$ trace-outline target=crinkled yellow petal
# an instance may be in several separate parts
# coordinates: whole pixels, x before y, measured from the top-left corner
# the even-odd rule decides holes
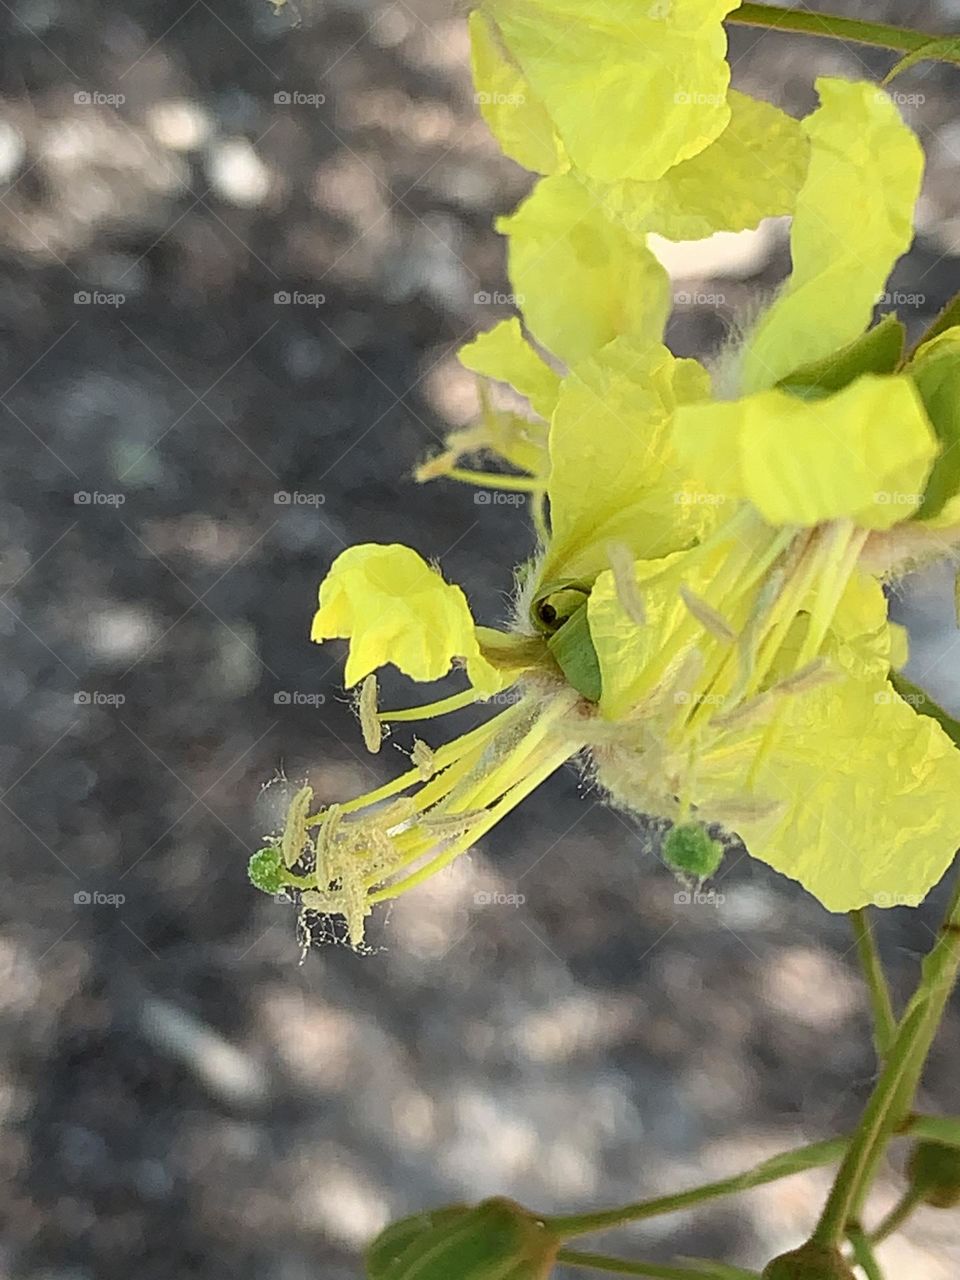
[[[723,19],[737,5],[735,0],[560,0],[488,0],[484,7],[497,23],[505,45],[548,112],[574,166],[603,181],[657,179],[673,165],[700,152],[722,132],[729,118],[726,96],[729,80]]]
[[[509,237],[508,254],[509,275],[515,292],[521,299],[526,324],[539,343],[566,363],[574,364],[621,334],[640,334],[648,341],[659,341],[671,303],[669,277],[647,246],[645,236],[637,236],[612,222],[589,192],[569,173],[541,179],[528,199],[512,215],[498,220],[497,229]]]
[[[476,373],[509,384],[517,391],[528,398],[537,413],[549,420],[559,393],[560,377],[537,353],[524,337],[519,320],[515,317],[499,323],[464,346],[458,353],[461,363]]]
[[[590,580],[609,565],[609,543],[625,543],[636,557],[655,557],[691,544],[712,521],[717,507],[699,502],[699,493],[679,467],[671,449],[667,422],[678,400],[709,395],[708,373],[694,360],[678,360],[661,344],[640,347],[621,337],[578,366],[563,382],[550,429],[551,471],[549,485],[551,538],[542,569],[543,581],[571,578]]]
[[[960,841],[960,754],[934,719],[918,715],[879,676],[867,682],[847,677],[777,703],[778,727],[772,750],[764,751],[765,724],[754,721],[747,730],[723,732],[697,760],[696,802],[709,823],[711,806],[735,806],[745,801],[744,778],[755,768],[752,795],[764,802],[781,802],[777,812],[732,823],[751,854],[804,885],[830,911],[843,912],[870,904],[881,906],[915,905],[947,871]]]
[[[548,112],[536,96],[520,68],[507,53],[494,23],[479,9],[470,14],[471,57],[476,101],[487,124],[505,153],[526,168],[541,174],[549,174],[567,167],[568,163]]]
[[[655,232],[674,240],[700,239],[718,231],[736,231],[755,228],[763,218],[792,213],[807,170],[810,146],[800,122],[768,103],[731,90],[728,101],[732,112],[730,122],[720,136],[700,153],[668,170],[659,181],[641,182],[626,181],[590,187],[610,216],[635,232]]]
[[[860,527],[882,530],[909,518],[921,500],[927,475],[939,447],[913,382],[907,375],[864,375],[837,393],[818,400],[804,400],[778,389],[760,392],[738,401],[699,403],[679,408],[674,418],[673,439],[679,458],[702,482],[720,493],[747,498],[772,525],[811,525],[830,519],[853,518]]]
[[[838,665],[858,678],[875,677],[886,678],[891,668],[900,668],[907,660],[907,641],[905,628],[889,621],[887,600],[881,585],[873,576],[858,570],[850,577],[832,621],[831,628],[835,642],[831,655]]]
[[[311,638],[318,643],[335,637],[350,640],[344,683],[350,687],[381,666],[390,662],[415,681],[433,681],[447,674],[456,659],[464,660],[471,683],[482,694],[494,693],[505,683],[495,667],[481,655],[477,634],[463,590],[447,582],[413,550],[400,544],[362,544],[347,549],[338,556],[320,587],[319,608],[313,619]]]
[[[822,106],[802,123],[812,145],[808,174],[798,197],[791,236],[793,271],[786,287],[751,335],[743,352],[742,377],[745,392],[772,386],[800,365],[824,358],[858,336],[867,326],[878,297],[895,260],[909,248],[913,235],[913,212],[923,172],[923,153],[917,138],[903,122],[894,103],[876,84],[821,78],[816,82]]]

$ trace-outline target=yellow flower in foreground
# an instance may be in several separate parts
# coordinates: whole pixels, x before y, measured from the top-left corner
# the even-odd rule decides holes
[[[382,726],[432,718],[495,694],[509,705],[457,740],[433,749],[414,738],[409,772],[369,794],[310,816],[308,794],[297,795],[278,852],[257,866],[258,884],[296,888],[305,907],[345,917],[355,943],[373,906],[413,888],[460,856],[567,760],[580,755],[611,800],[634,812],[671,820],[683,832],[705,823],[742,838],[750,853],[801,883],[831,910],[917,902],[944,873],[960,839],[960,754],[940,724],[899,698],[888,677],[906,658],[903,632],[889,622],[881,581],[902,541],[949,537],[960,481],[950,446],[960,435],[953,391],[960,378],[960,338],[950,330],[904,363],[901,330],[886,322],[864,336],[863,290],[848,247],[860,241],[871,289],[877,289],[902,249],[919,176],[917,167],[887,190],[867,238],[859,202],[830,211],[832,237],[822,243],[816,272],[795,252],[795,275],[736,361],[713,380],[729,398],[713,400],[707,370],[631,330],[588,350],[562,378],[535,352],[514,322],[473,345],[474,366],[508,377],[550,416],[549,437],[530,455],[551,516],[540,553],[522,572],[512,623],[502,632],[475,626],[462,593],[407,547],[360,546],[340,555],[321,588],[314,639],[348,638],[347,684],[364,681],[359,705],[366,740],[378,746]],[[835,158],[841,192],[869,201],[889,178],[884,155],[914,153],[875,87],[821,81],[822,106],[809,127],[812,159],[792,231],[795,247],[809,244],[822,220],[826,156]],[[420,681],[463,667],[470,687],[428,707],[378,712],[372,672],[390,662]],[[854,320],[835,319],[840,290],[850,290]]]

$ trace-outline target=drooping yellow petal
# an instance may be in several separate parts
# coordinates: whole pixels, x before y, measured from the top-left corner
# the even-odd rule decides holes
[[[767,726],[761,721],[719,736],[697,761],[696,801],[704,821],[711,821],[711,807],[744,804],[744,778],[754,769],[753,796],[780,806],[768,814],[731,823],[752,855],[799,882],[831,911],[841,912],[872,904],[879,906],[916,905],[947,871],[960,841],[960,754],[934,719],[918,715],[879,677],[866,681],[846,677],[777,704],[778,726],[774,748],[760,755]]]
[[[512,215],[498,220],[497,229],[509,237],[508,256],[509,275],[515,292],[521,298],[526,325],[540,344],[571,366],[622,334],[642,335],[648,342],[660,339],[671,302],[668,276],[647,246],[645,236],[635,235],[612,222],[592,195],[571,174],[560,174],[540,180],[530,197]]]
[[[460,588],[447,582],[413,550],[400,544],[362,544],[347,549],[338,556],[320,587],[319,608],[313,620],[311,638],[318,643],[335,637],[350,640],[344,683],[350,687],[381,666],[391,662],[414,681],[433,681],[447,674],[456,659],[464,660],[471,683],[482,695],[496,692],[504,683],[496,668],[481,655],[479,642],[466,598]]]
[[[458,352],[459,359],[466,367],[479,374],[508,384],[530,400],[533,407],[540,416],[549,420],[557,399],[561,378],[537,353],[524,337],[519,321],[516,317],[500,322],[491,329],[479,335]]]
[[[803,124],[812,146],[808,174],[798,197],[791,237],[793,271],[786,288],[752,333],[743,352],[742,383],[745,392],[770,387],[799,366],[825,357],[857,337],[866,327],[892,265],[909,246],[913,236],[913,212],[923,172],[923,153],[917,138],[903,122],[893,101],[874,84],[821,78],[816,82],[822,105]]]
[[[812,525],[830,519],[850,518],[863,528],[884,529],[909,518],[921,501],[925,480],[939,447],[915,387],[907,375],[864,375],[833,395],[817,400],[805,400],[778,389],[756,393],[739,401],[699,403],[679,408],[674,418],[673,437],[678,456],[702,482],[719,493],[747,498],[770,524]]]
[[[474,10],[470,15],[471,59],[477,104],[488,126],[506,154],[528,169],[541,174],[549,174],[567,167],[567,161],[549,114],[534,93],[520,68],[509,55],[495,25],[482,10]]]
[[[590,187],[610,216],[634,232],[656,232],[672,240],[700,239],[718,231],[736,231],[755,228],[763,218],[792,213],[809,163],[809,142],[799,121],[767,103],[731,90],[728,98],[732,119],[720,136],[700,153],[668,170],[660,180],[648,182],[623,181],[605,185],[596,183]]]
[[[725,100],[729,80],[723,19],[738,0],[540,0],[487,0],[484,8],[496,22],[504,44],[549,114],[574,166],[600,181],[657,179],[673,165],[700,152],[723,130],[730,116]]]
[[[698,501],[701,495],[680,470],[671,448],[667,424],[678,400],[708,395],[709,381],[705,369],[693,360],[677,360],[661,343],[641,347],[621,337],[578,366],[563,382],[550,430],[551,471],[549,489],[552,534],[541,574],[543,581],[567,578],[590,580],[609,565],[608,550],[611,543],[626,544],[635,557],[656,557],[690,544],[712,521],[716,506]]]

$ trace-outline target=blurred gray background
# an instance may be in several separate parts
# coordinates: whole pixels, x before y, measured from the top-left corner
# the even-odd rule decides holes
[[[508,289],[493,217],[515,205],[531,179],[498,154],[473,105],[463,13],[435,0],[318,3],[13,0],[0,6],[0,594],[4,917],[0,937],[1,1276],[3,1280],[340,1279],[360,1276],[359,1248],[395,1214],[502,1191],[545,1211],[597,1206],[716,1177],[853,1122],[873,1078],[868,1026],[846,924],[751,858],[732,858],[720,877],[721,906],[679,906],[647,832],[602,805],[571,770],[558,775],[473,854],[375,922],[373,956],[330,945],[299,961],[294,912],[246,886],[245,860],[275,823],[285,784],[309,779],[324,801],[347,797],[401,767],[394,747],[367,758],[340,683],[342,648],[308,643],[316,586],[334,554],[353,540],[402,540],[439,559],[488,623],[503,617],[512,568],[533,545],[526,511],[487,503],[452,483],[418,489],[409,476],[446,429],[475,413],[476,389],[453,355],[460,342],[507,312],[474,296]],[[896,84],[931,157],[916,246],[894,275],[892,302],[916,333],[960,285],[960,70],[921,65]],[[707,1254],[755,1266],[808,1231],[828,1180],[814,1173],[610,1241],[642,1257]],[[705,354],[722,342],[732,315],[788,269],[783,226],[669,251],[679,297],[670,337],[678,352]],[[814,106],[814,74],[883,75],[890,56],[739,28],[731,38],[736,84],[800,114]],[[916,638],[914,673],[957,704],[950,576],[942,571],[900,591]],[[958,1272],[960,1232],[954,1216],[926,1210],[884,1252],[893,1278],[945,1280]],[[939,891],[921,911],[884,914],[880,935],[899,995],[907,992],[944,896]],[[957,1018],[944,1031],[926,1077],[926,1105],[960,1111]],[[845,5],[845,12],[957,32],[960,3]],[[881,1209],[897,1195],[896,1156],[877,1193]],[[483,895],[523,895],[523,905],[483,905]]]

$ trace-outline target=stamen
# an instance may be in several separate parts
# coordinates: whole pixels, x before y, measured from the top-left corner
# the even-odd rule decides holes
[[[378,718],[383,723],[394,723],[435,718],[461,709],[479,700],[479,696],[475,690],[469,689],[462,692],[422,706],[378,712]]]
[[[361,686],[358,702],[358,708],[362,733],[365,745],[369,752],[375,754],[379,752],[382,743],[383,729],[377,714],[377,701],[378,689],[376,675],[370,674],[364,680]]]
[[[300,789],[294,796],[289,806],[281,842],[281,854],[285,867],[290,868],[298,861],[308,840],[307,813],[313,798],[313,788],[308,785]]]
[[[625,613],[639,627],[646,626],[646,613],[643,599],[636,580],[635,567],[635,558],[629,547],[621,542],[610,542],[606,548],[608,563],[613,575],[615,588],[618,600]]]
[[[745,799],[741,800],[719,801],[703,801],[702,809],[709,814],[711,820],[726,825],[749,821],[757,821],[776,816],[778,812],[785,808],[785,802],[774,799],[765,800],[759,797],[755,800]]]
[[[686,608],[703,627],[725,643],[735,643],[737,635],[724,616],[706,601],[685,585],[681,584],[679,594]]]
[[[508,491],[541,494],[545,489],[545,484],[543,480],[530,476],[518,476],[501,473],[490,473],[458,467],[452,467],[444,472],[444,477],[475,486]]]
[[[411,754],[412,763],[420,772],[421,777],[424,782],[429,782],[436,772],[436,768],[433,751],[426,743],[415,737]]]
[[[829,664],[826,659],[821,657],[812,661],[789,676],[772,686],[770,692],[776,695],[790,695],[811,690],[832,682],[837,679],[838,674]]]
[[[496,805],[486,810],[483,817],[474,824],[445,851],[410,875],[368,895],[368,902],[372,904],[394,898],[424,882],[451,863],[474,844],[573,755],[580,746],[569,741],[547,754],[540,765],[515,784]]]

